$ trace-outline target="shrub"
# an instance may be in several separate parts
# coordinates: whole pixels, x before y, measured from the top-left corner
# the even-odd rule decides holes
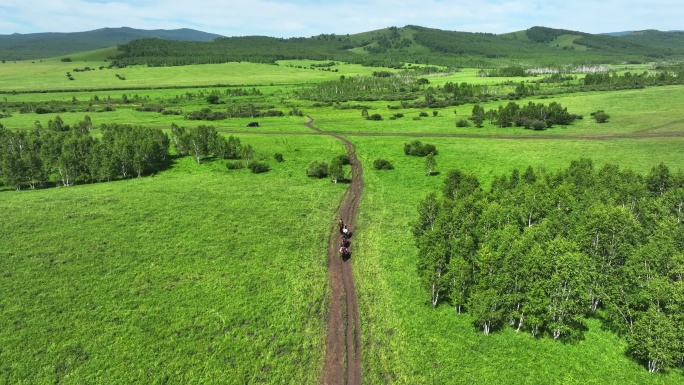
[[[166,115],[182,115],[182,110],[180,109],[173,110],[165,109],[161,111],[161,114]]]
[[[427,117],[429,116],[427,112],[423,111],[422,110],[419,114],[420,117]]]
[[[270,166],[267,163],[255,161],[252,161],[249,165],[249,170],[250,168],[251,172],[256,174],[266,172],[270,170]]]
[[[308,165],[306,172],[309,177],[323,178],[327,177],[328,173],[328,163],[321,161],[313,161]]]
[[[531,127],[535,130],[544,130],[547,128],[547,124],[544,121],[540,120],[534,120],[531,125]]]
[[[278,162],[283,162],[284,160],[283,155],[280,153],[275,153],[274,155],[274,159]]]
[[[461,119],[457,121],[456,124],[457,127],[469,127],[470,125],[470,123],[465,119]]]
[[[426,156],[432,152],[435,156],[438,153],[435,146],[431,144],[422,144],[419,140],[415,140],[410,143],[406,143],[404,147],[404,151],[406,155],[419,156]]]
[[[380,121],[382,120],[382,116],[381,115],[376,113],[376,114],[369,115],[366,119],[369,120]]]
[[[228,162],[226,165],[227,169],[232,170],[240,169],[244,168],[244,164],[240,161],[235,161],[233,162]]]
[[[348,155],[346,154],[341,154],[334,158],[335,159],[339,159],[342,165],[348,165],[350,164],[350,160]]]
[[[374,168],[378,170],[390,170],[394,169],[394,167],[391,163],[391,162],[385,159],[379,158],[378,157],[373,163]]]
[[[610,117],[610,115],[609,115],[602,110],[597,110],[599,111],[592,112],[591,115],[594,120],[598,123],[603,123],[607,122]]]

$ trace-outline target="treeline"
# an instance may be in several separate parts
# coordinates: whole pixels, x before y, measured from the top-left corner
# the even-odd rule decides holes
[[[241,169],[245,167],[244,161],[252,173],[261,173],[269,171],[270,167],[267,163],[254,159],[255,151],[251,145],[243,145],[239,139],[231,135],[227,138],[219,135],[215,127],[211,126],[202,125],[195,127],[187,128],[172,124],[171,129],[171,138],[175,148],[176,152],[179,156],[192,156],[198,164],[206,159],[213,158],[235,160],[226,164],[228,170],[237,169]],[[275,159],[280,162],[283,161],[282,154],[276,154]]]
[[[417,270],[431,306],[448,303],[459,313],[466,311],[485,334],[508,327],[540,337],[544,336],[567,341],[582,339],[588,317],[597,317],[607,327],[624,336],[628,342],[628,353],[653,371],[684,366],[684,173],[674,174],[662,163],[644,176],[608,163],[597,171],[590,160],[582,159],[572,162],[568,168],[557,172],[528,169],[521,173],[517,170],[495,179],[489,190],[483,190],[475,175],[458,171],[449,171],[440,195],[431,192],[420,204],[413,231],[418,249]]]
[[[401,101],[396,105],[388,105],[387,109],[428,108],[442,108],[472,103],[482,103],[501,100],[515,100],[531,96],[549,96],[563,93],[631,89],[638,89],[650,86],[656,86],[682,84],[684,80],[684,70],[680,67],[662,67],[653,73],[633,74],[629,72],[623,74],[611,73],[590,73],[575,83],[568,81],[576,79],[558,72],[538,80],[514,82],[508,81],[492,85],[447,82],[442,86],[430,87],[429,79],[418,75],[415,71],[402,71],[389,76],[351,77],[347,78],[342,75],[339,80],[325,82],[295,91],[298,98],[326,103],[342,103],[352,101]],[[523,76],[527,70],[522,67],[512,66],[491,72],[499,75],[501,70],[508,76]],[[344,108],[341,104],[335,108]]]
[[[297,60],[301,59],[344,62],[373,66],[400,68],[406,63],[414,63],[461,67],[496,66],[495,60],[508,59],[512,61],[522,59],[551,64],[573,63],[578,64],[636,62],[646,62],[656,57],[668,57],[681,56],[682,52],[670,46],[666,47],[647,46],[616,37],[584,34],[575,42],[593,48],[585,51],[561,49],[527,40],[486,33],[474,33],[438,30],[415,26],[407,26],[400,29],[393,27],[373,34],[371,39],[366,33],[359,37],[324,35],[308,38],[292,38],[286,39],[258,36],[220,38],[210,42],[186,42],[155,39],[142,39],[119,45],[120,54],[112,58],[116,65],[142,64],[152,66],[166,66],[247,61],[272,64],[279,60]],[[428,48],[417,53],[413,47],[417,45]],[[352,49],[364,49],[366,54],[357,54]],[[405,29],[410,29],[412,33],[403,33]],[[532,32],[532,39],[537,39]]]
[[[590,87],[592,89],[604,90],[631,89],[643,88],[647,86],[658,86],[665,85],[684,84],[684,70],[678,67],[675,71],[669,70],[664,70],[653,73],[644,72],[640,74],[634,74],[627,72],[623,74],[609,73],[604,73],[586,74],[582,80],[580,86]]]
[[[59,116],[49,121],[47,129],[38,125],[32,130],[14,132],[0,127],[0,179],[5,186],[10,186],[17,190],[24,188],[37,188],[49,186],[69,186],[79,183],[91,183],[146,175],[159,171],[167,166],[169,143],[168,137],[160,130],[128,125],[112,124],[102,125],[102,138],[93,137],[89,132],[92,128],[92,122],[88,116],[73,127],[64,124]]]
[[[246,104],[232,104],[222,110],[214,110],[210,108],[203,108],[199,110],[189,112],[185,114],[185,120],[207,120],[209,121],[222,120],[230,118],[242,118],[249,117],[253,118],[260,117],[280,117],[285,116],[284,111],[273,109],[262,110],[259,106],[250,103]],[[291,111],[289,115],[294,115]]]
[[[548,104],[530,102],[526,105],[521,106],[514,102],[509,102],[508,104],[499,106],[497,110],[493,109],[486,111],[479,104],[474,106],[470,118],[479,128],[485,119],[488,119],[490,124],[493,124],[499,127],[512,127],[510,126],[523,127],[529,129],[542,130],[557,125],[568,125],[578,119],[582,119],[582,115],[571,114],[557,102],[552,102]]]
[[[291,38],[287,39],[258,36],[219,38],[209,42],[195,42],[154,39],[144,39],[132,41],[118,46],[120,53],[113,58],[117,63],[129,65],[134,64],[144,64],[150,66],[175,66],[180,65],[237,62],[243,61],[248,62],[273,64],[279,60],[341,60],[350,59],[357,56],[345,50],[355,47],[352,43],[335,40],[323,40],[312,38]]]
[[[405,72],[391,76],[353,77],[347,77],[341,76],[339,80],[329,81],[295,91],[295,95],[299,98],[309,100],[327,102],[368,101],[387,100],[409,100],[417,98],[423,94],[426,82],[421,84],[415,76]]]

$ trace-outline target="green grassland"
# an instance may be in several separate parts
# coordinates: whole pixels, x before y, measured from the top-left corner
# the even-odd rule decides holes
[[[580,35],[565,34],[559,36],[553,41],[549,45],[557,47],[564,48],[568,47],[569,48],[586,51],[588,47],[581,45],[575,44],[575,40],[581,37]]]
[[[684,112],[678,107],[680,101],[681,86],[666,86],[635,90],[628,90],[617,92],[595,92],[564,94],[551,98],[532,98],[514,101],[520,105],[524,105],[530,102],[547,104],[551,102],[557,102],[571,113],[582,115],[584,119],[578,120],[567,126],[556,126],[543,131],[526,130],[519,127],[501,128],[486,122],[481,129],[474,126],[458,128],[455,121],[471,117],[473,105],[469,104],[449,108],[437,109],[438,115],[434,117],[432,109],[387,109],[388,104],[396,105],[396,102],[366,102],[358,103],[369,107],[369,114],[378,113],[383,117],[383,121],[371,121],[363,119],[360,109],[342,110],[331,107],[316,109],[317,122],[334,132],[353,134],[365,133],[384,134],[424,134],[476,136],[487,136],[498,135],[515,136],[562,137],[625,133],[633,133],[644,130],[681,132],[684,128]],[[598,110],[604,110],[611,115],[610,122],[600,125],[590,118],[591,113]],[[496,109],[500,106],[508,104],[508,99],[480,104],[485,110]],[[403,113],[403,117],[392,120],[388,118],[397,113]],[[420,112],[428,112],[428,117],[419,117]]]
[[[315,383],[323,360],[327,287],[327,234],[344,187],[320,180],[310,180],[301,171],[313,157],[331,157],[343,151],[343,145],[328,138],[247,135],[240,138],[257,149],[257,158],[266,157],[273,170],[265,174],[252,174],[247,170],[227,171],[224,161],[198,165],[190,158],[180,158],[171,170],[153,177],[67,188],[30,191],[25,194],[5,193],[0,201],[2,241],[0,245],[0,314],[0,382],[9,384],[156,383]],[[283,153],[285,161],[279,164],[272,160],[273,152]]]
[[[8,62],[0,64],[0,92],[16,92],[55,90],[66,91],[120,89],[132,89],[210,86],[219,84],[224,85],[257,85],[314,83],[338,78],[342,75],[349,76],[368,75],[376,69],[359,65],[341,63],[335,67],[339,72],[312,69],[310,65],[322,62],[313,60],[297,61],[283,61],[281,65],[246,63],[226,63],[152,68],[140,65],[121,68],[108,68],[110,62],[103,60],[90,60],[63,62],[57,58],[27,62]],[[75,72],[74,69],[82,69],[88,66],[94,70]],[[66,72],[70,72],[74,80],[69,80]],[[121,80],[115,75],[119,75],[126,80]],[[306,68],[297,68],[297,66],[306,66]]]
[[[366,185],[356,230],[355,275],[359,295],[364,343],[364,378],[370,383],[482,383],[604,384],[681,383],[681,372],[653,376],[625,356],[626,343],[613,334],[602,330],[599,322],[593,320],[584,340],[575,344],[563,344],[507,330],[485,337],[466,314],[457,315],[447,304],[433,310],[416,274],[416,250],[409,226],[416,216],[418,202],[430,191],[439,191],[447,170],[456,168],[476,173],[486,189],[494,176],[529,166],[554,170],[565,167],[573,160],[582,157],[592,158],[597,168],[607,163],[614,163],[644,173],[661,161],[677,169],[684,170],[684,161],[680,156],[684,138],[652,140],[567,140],[563,141],[450,138],[418,138],[437,145],[437,176],[427,177],[424,171],[424,159],[403,155],[403,144],[415,138],[365,138],[353,137],[361,161],[368,166],[377,158],[389,159],[396,168],[391,171],[364,170],[364,178]]]
[[[27,129],[59,116],[72,125],[89,115],[96,126],[105,123],[127,123],[154,127],[212,125],[252,146],[273,170],[263,174],[226,170],[224,160],[198,165],[189,158],[177,158],[172,168],[151,177],[106,183],[18,192],[0,191],[0,383],[179,383],[317,383],[324,363],[327,292],[326,242],[345,185],[307,178],[304,171],[311,160],[327,161],[345,150],[341,143],[314,133],[303,125],[307,116],[259,117],[259,129],[246,129],[247,117],[215,121],[186,121],[181,117],[134,111],[137,103],[119,104],[123,92],[156,103],[189,93],[225,91],[228,85],[259,89],[263,95],[222,98],[224,102],[264,104],[285,111],[298,107],[322,129],[349,136],[363,165],[365,186],[354,241],[354,267],[362,321],[364,383],[427,383],[681,383],[680,371],[652,375],[625,355],[625,342],[593,320],[583,341],[569,345],[508,330],[485,336],[472,326],[467,314],[458,315],[446,305],[433,310],[418,283],[415,246],[408,225],[416,216],[417,203],[430,191],[438,190],[448,170],[456,168],[475,173],[486,189],[495,176],[529,166],[555,170],[582,156],[593,159],[595,167],[611,162],[644,174],[662,161],[673,170],[684,170],[684,136],[587,139],[587,135],[682,132],[682,85],[607,92],[590,92],[516,100],[518,104],[556,102],[585,118],[571,125],[538,132],[516,128],[456,128],[455,121],[470,116],[472,104],[436,110],[417,120],[420,109],[387,110],[397,101],[354,102],[384,116],[382,121],[363,120],[360,109],[317,108],[312,101],[296,99],[295,89],[344,76],[369,75],[380,69],[339,63],[339,73],[309,68],[314,61],[285,61],[275,65],[240,63],[153,68],[141,66],[73,73],[74,82],[64,75],[75,67],[109,65],[91,53],[87,62],[62,63],[59,59],[0,64],[0,89],[31,92],[1,95],[0,103],[84,100],[115,98],[114,112],[14,113],[0,122],[12,130]],[[437,176],[425,177],[424,159],[404,156],[403,144],[415,139],[437,145]],[[444,77],[428,77],[435,88],[449,81],[495,84],[507,79],[476,77],[478,69],[464,69]],[[179,101],[179,107],[189,111],[209,106],[203,97]],[[371,165],[378,157],[392,161],[394,171],[375,171]],[[609,123],[597,124],[588,115],[601,108],[611,115]],[[502,100],[483,104],[486,110],[508,102]],[[276,152],[284,154],[284,163],[272,161]],[[281,134],[244,134],[246,130]],[[388,119],[399,111],[404,118]]]

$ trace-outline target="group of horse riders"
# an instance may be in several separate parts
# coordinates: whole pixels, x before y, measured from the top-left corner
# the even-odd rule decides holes
[[[340,252],[343,257],[349,256],[350,252],[349,247],[350,249],[351,243],[350,239],[351,237],[351,232],[341,218],[338,223],[338,226],[341,237],[340,246]]]

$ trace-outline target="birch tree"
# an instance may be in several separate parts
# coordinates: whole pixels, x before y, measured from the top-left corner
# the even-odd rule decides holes
[[[426,157],[425,166],[427,176],[431,176],[432,173],[437,164],[434,153],[430,152]]]
[[[331,178],[334,183],[336,183],[344,178],[344,167],[341,159],[337,157],[334,157],[328,166],[328,174]]]
[[[418,240],[418,258],[417,269],[423,285],[427,290],[429,294],[432,307],[436,307],[446,291],[448,287],[447,265],[449,261],[444,237],[440,233],[440,229],[436,229],[425,232]]]

